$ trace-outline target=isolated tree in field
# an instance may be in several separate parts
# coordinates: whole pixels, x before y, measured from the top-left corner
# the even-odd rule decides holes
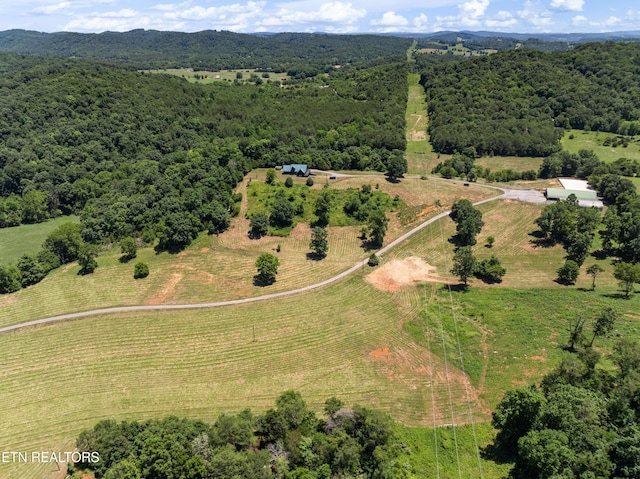
[[[621,262],[614,265],[614,276],[618,281],[620,286],[625,292],[625,296],[628,297],[630,292],[634,292],[634,283],[640,283],[640,263],[634,264]]]
[[[576,345],[580,345],[585,342],[584,327],[587,319],[577,316],[574,320],[569,320],[569,333],[568,348],[571,352],[576,350]]]
[[[135,258],[137,255],[137,245],[135,239],[131,237],[125,237],[120,241],[120,245],[121,251],[127,260]]]
[[[143,262],[139,262],[135,264],[134,269],[134,275],[133,275],[135,279],[146,278],[149,274],[149,268],[147,264]]]
[[[587,268],[586,272],[590,275],[592,276],[592,290],[596,290],[596,279],[599,273],[604,272],[604,268],[602,268],[599,264],[595,263]]]
[[[495,242],[495,237],[493,236],[489,236],[488,238],[487,236],[487,241],[486,243],[489,248],[492,248]]]
[[[285,187],[289,188],[293,187],[294,182],[293,181],[292,177],[288,176],[285,181]]]
[[[258,258],[255,263],[258,273],[256,279],[262,283],[269,284],[274,282],[277,274],[280,263],[278,258],[272,254],[268,253],[263,253]]]
[[[325,257],[328,251],[328,243],[327,238],[328,234],[326,229],[321,227],[314,227],[312,230],[311,240],[310,244],[310,248],[314,253],[317,257],[321,258]]]
[[[558,269],[557,273],[559,282],[568,285],[574,285],[579,275],[579,265],[575,261],[568,259],[561,268]]]
[[[268,169],[266,173],[266,177],[265,182],[270,185],[274,183],[275,182],[276,174],[275,170],[273,169]]]
[[[269,225],[269,220],[267,216],[263,213],[255,213],[250,220],[250,228],[249,237],[258,239],[267,234]]]
[[[491,258],[479,262],[474,273],[476,277],[477,277],[488,283],[493,283],[500,282],[506,273],[506,269],[501,264],[499,260],[496,256],[492,255]]]
[[[367,220],[368,235],[370,244],[375,248],[382,246],[388,223],[388,219],[385,214],[384,210],[378,208],[371,212]]]
[[[450,217],[456,224],[456,241],[461,246],[470,246],[476,244],[476,237],[484,225],[482,218],[482,213],[474,207],[470,201],[466,199],[462,199],[455,202],[452,206]]]
[[[464,246],[457,249],[454,255],[453,262],[453,266],[451,270],[451,273],[457,276],[464,284],[466,287],[468,278],[473,275],[476,269],[476,259],[472,252],[471,246]]]
[[[593,326],[593,336],[589,345],[591,348],[593,344],[596,337],[602,337],[606,336],[610,334],[614,327],[615,323],[619,317],[619,313],[611,307],[606,307],[597,317]]]
[[[394,153],[391,157],[388,162],[387,169],[387,175],[391,180],[395,180],[402,177],[407,172],[408,168],[407,162],[402,152],[394,152]]]

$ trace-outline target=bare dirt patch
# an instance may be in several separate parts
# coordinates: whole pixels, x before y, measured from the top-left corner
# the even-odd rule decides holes
[[[421,257],[412,256],[402,260],[392,260],[370,274],[364,279],[377,288],[386,291],[392,292],[399,291],[402,287],[412,285],[422,282],[432,282],[441,281],[436,272],[436,268],[428,264]]]
[[[145,302],[147,304],[161,304],[167,300],[175,291],[176,287],[183,277],[183,273],[173,273],[160,292],[155,295],[148,298]]]
[[[491,412],[463,372],[452,366],[446,367],[442,359],[415,345],[406,345],[403,347],[385,346],[369,352],[369,359],[375,366],[377,371],[389,381],[402,383],[413,389],[419,389],[424,391],[424,400],[429,406],[429,410],[420,423],[424,425],[431,425],[435,422],[440,425],[447,423],[465,424],[469,421],[468,412],[469,404],[473,407],[475,415],[488,417]]]

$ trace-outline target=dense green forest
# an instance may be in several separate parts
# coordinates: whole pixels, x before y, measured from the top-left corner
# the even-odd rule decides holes
[[[221,31],[203,31],[195,33],[171,32],[148,30],[135,30],[123,33],[107,32],[96,34],[86,34],[69,32],[47,33],[19,30],[0,32],[0,51],[33,55],[81,58],[112,62],[138,69],[167,68],[180,68],[187,67],[204,70],[247,68],[271,69],[278,72],[288,72],[295,77],[304,77],[327,71],[335,66],[384,59],[386,63],[402,61],[412,43],[412,39],[387,36],[363,35],[342,35],[291,33],[283,33],[271,35],[252,35]]]
[[[236,414],[222,414],[213,424],[171,417],[143,422],[128,422],[102,421],[91,430],[81,433],[77,441],[78,451],[100,456],[98,461],[87,460],[76,465],[78,469],[93,470],[97,479],[136,478],[178,478],[201,479],[231,478],[264,479],[272,478],[327,479],[337,477],[406,478],[408,472],[397,459],[404,453],[395,436],[393,420],[385,414],[358,406],[346,408],[338,398],[330,398],[325,403],[324,418],[320,419],[308,408],[300,394],[294,391],[286,391],[276,401],[276,406],[257,416],[246,410]]]
[[[640,131],[640,75],[640,43],[587,43],[567,52],[542,53],[532,50],[510,50],[466,61],[431,66],[422,73],[421,82],[427,93],[430,120],[429,131],[435,151],[446,153],[460,152],[467,148],[474,148],[477,155],[547,156],[560,149],[559,141],[565,128],[585,129],[633,135]]]
[[[508,391],[493,413],[493,424],[498,431],[495,444],[487,450],[488,455],[499,461],[514,462],[510,478],[533,478],[640,477],[640,471],[640,380],[640,349],[638,343],[623,339],[616,344],[611,359],[616,369],[602,365],[600,354],[588,344],[592,334],[595,339],[602,334],[608,318],[616,317],[615,310],[604,310],[594,323],[593,333],[580,330],[577,338],[570,338],[574,345],[586,340],[587,347],[582,344],[555,369],[542,380],[541,387],[535,386]]]
[[[387,170],[389,163],[401,157],[405,146],[404,113],[407,92],[406,65],[399,63],[361,69],[352,67],[337,69],[317,80],[287,87],[275,82],[194,85],[176,77],[138,73],[86,61],[0,54],[0,227],[39,222],[63,214],[80,214],[82,240],[95,245],[133,236],[152,244],[158,238],[161,248],[176,250],[190,243],[200,230],[218,233],[226,228],[240,198],[231,193],[236,184],[251,168],[303,162],[318,168]]]

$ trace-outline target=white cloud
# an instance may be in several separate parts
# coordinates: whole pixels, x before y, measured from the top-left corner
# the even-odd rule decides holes
[[[152,26],[152,21],[147,17],[142,16],[139,12],[131,9],[122,9],[118,11],[106,12],[96,12],[86,15],[76,16],[64,26],[63,30],[68,31],[85,31],[90,32],[113,31],[128,31],[137,28],[146,28]]]
[[[612,16],[601,22],[592,22],[588,23],[592,26],[603,27],[607,28],[612,27],[614,27],[620,25],[624,23],[623,20],[614,16]]]
[[[576,15],[578,16],[573,17],[572,21],[572,25],[577,26],[584,25],[589,20],[584,16],[580,15]]]
[[[584,0],[552,0],[550,6],[551,8],[566,11],[582,11],[584,4]]]
[[[229,20],[233,18],[252,16],[259,16],[262,11],[263,2],[249,2],[245,5],[239,4],[223,5],[219,7],[213,7],[205,8],[200,6],[196,6],[182,10],[169,10],[164,14],[164,18],[174,20],[186,20],[190,21],[207,20]]]
[[[346,26],[353,24],[366,15],[366,10],[362,9],[354,8],[351,3],[344,3],[337,1],[322,4],[317,10],[313,11],[291,10],[283,8],[277,11],[274,15],[259,22],[258,25],[262,27],[315,23],[316,21],[324,25],[312,27],[312,30],[321,30],[329,32],[340,32],[345,33],[354,29]],[[326,25],[326,23],[343,24],[340,26],[336,26]]]
[[[437,21],[435,27],[436,30],[447,28],[456,29],[462,27],[468,28],[477,27],[482,23],[481,21],[484,14],[490,3],[490,0],[471,0],[458,5],[458,14],[455,16],[440,16],[436,17]]]
[[[517,16],[521,19],[529,23],[540,30],[545,30],[545,28],[553,25],[552,13],[542,7],[541,7],[539,3],[535,3],[531,1],[527,0],[523,9],[517,12]]]
[[[428,16],[423,13],[420,14],[420,15],[413,20],[414,30],[417,32],[426,32],[428,29]]]
[[[65,1],[57,4],[51,5],[46,5],[32,9],[32,13],[49,15],[50,14],[54,14],[66,9],[71,6],[71,2]]]
[[[479,18],[483,16],[490,3],[489,0],[471,0],[458,6],[460,11],[459,15],[463,21],[466,20],[474,24]]]
[[[372,20],[371,23],[372,25],[393,26],[403,27],[409,24],[409,22],[404,16],[398,15],[393,11],[389,11],[383,14],[381,20]]]
[[[486,26],[492,28],[504,28],[516,25],[518,24],[518,19],[515,18],[512,13],[505,11],[499,11],[495,17],[491,19],[487,19],[485,22]]]

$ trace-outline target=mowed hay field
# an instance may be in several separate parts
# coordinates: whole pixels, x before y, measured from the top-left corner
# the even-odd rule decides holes
[[[27,321],[61,314],[115,306],[154,304],[198,303],[231,300],[300,288],[317,283],[340,273],[368,256],[359,237],[361,227],[329,227],[329,253],[323,261],[315,261],[308,258],[311,229],[308,224],[299,224],[289,237],[265,237],[255,241],[248,238],[249,222],[242,214],[233,221],[228,231],[218,236],[201,235],[189,248],[179,254],[157,253],[151,248],[138,248],[138,258],[124,264],[119,261],[121,254],[117,245],[97,258],[99,266],[92,275],[77,275],[80,268],[77,263],[66,265],[51,273],[40,283],[12,294],[0,295],[0,327]],[[392,197],[398,195],[406,205],[401,211],[389,213],[390,223],[385,243],[437,213],[434,203],[438,198],[445,209],[465,193],[475,201],[498,193],[494,190],[479,187],[466,188],[461,185],[410,178],[391,184],[381,176],[341,177],[332,181],[331,188],[361,187],[364,183],[376,185]],[[253,277],[256,273],[255,260],[263,251],[277,254],[280,264],[276,283],[267,287],[253,285]],[[149,264],[150,274],[146,279],[134,280],[133,267],[138,260]],[[282,251],[276,253],[279,244]],[[313,187],[322,188],[321,183]]]
[[[105,418],[137,420],[171,414],[212,420],[223,411],[235,412],[249,406],[256,412],[272,406],[275,398],[286,389],[298,389],[315,410],[320,411],[325,399],[334,395],[351,405],[357,403],[387,411],[398,421],[412,425],[434,425],[431,390],[453,390],[454,418],[448,410],[436,410],[438,424],[469,422],[468,396],[475,419],[487,421],[487,408],[477,397],[465,376],[450,365],[448,378],[441,359],[431,355],[404,332],[402,323],[418,315],[423,303],[416,287],[395,294],[377,290],[357,276],[345,282],[310,293],[272,301],[217,309],[108,315],[31,328],[0,335],[0,415],[3,419],[0,440],[4,450],[69,450],[78,432]],[[0,464],[0,478],[46,477],[47,467],[31,464]],[[449,404],[438,397],[435,404]]]
[[[481,281],[474,278],[469,279],[470,286],[482,288],[567,288],[555,282],[557,269],[564,263],[565,250],[559,245],[548,247],[539,246],[535,243],[536,237],[532,234],[538,229],[534,222],[539,217],[544,205],[533,204],[512,200],[499,200],[478,206],[483,215],[484,226],[477,238],[478,242],[473,248],[474,253],[478,260],[483,260],[495,254],[507,271],[501,284],[495,285],[486,285]],[[448,240],[455,234],[455,223],[447,217],[425,228],[395,248],[385,259],[400,258],[413,255],[422,257],[429,264],[436,267],[438,276],[453,283],[459,282],[450,273],[455,245]],[[591,288],[591,277],[586,274],[586,269],[590,264],[599,263],[606,271],[597,277],[599,286],[615,289],[617,284],[612,275],[613,269],[609,260],[598,260],[590,255],[585,262],[575,287]],[[486,247],[486,239],[491,235],[496,239],[492,248]]]

